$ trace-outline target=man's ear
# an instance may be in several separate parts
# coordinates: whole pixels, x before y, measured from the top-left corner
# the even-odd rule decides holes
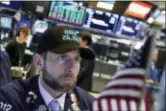
[[[41,71],[43,69],[44,65],[44,60],[42,56],[38,54],[35,54],[33,60],[33,62],[36,68]]]

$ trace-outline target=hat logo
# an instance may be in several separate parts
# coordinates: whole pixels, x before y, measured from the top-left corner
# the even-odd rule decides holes
[[[64,30],[64,32],[62,36],[62,40],[67,41],[65,40],[70,41],[77,41],[78,42],[77,32],[73,30]]]

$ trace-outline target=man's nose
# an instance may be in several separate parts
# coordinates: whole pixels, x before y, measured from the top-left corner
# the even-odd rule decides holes
[[[66,69],[72,69],[74,66],[74,60],[70,58],[68,59],[67,59],[66,63],[65,66],[66,64]]]

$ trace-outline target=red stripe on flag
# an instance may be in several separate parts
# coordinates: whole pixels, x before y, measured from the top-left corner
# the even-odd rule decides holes
[[[122,111],[122,108],[120,107],[122,107],[120,103],[120,100],[122,99],[117,99],[117,103],[118,111]]]
[[[146,78],[142,75],[136,74],[137,75],[132,74],[134,75],[131,74],[127,74],[129,75],[120,75],[115,78],[114,79],[114,80],[124,78],[131,79],[129,78],[133,79],[137,79],[144,80]]]
[[[110,90],[111,92],[111,89],[132,89],[137,91],[141,91],[143,89],[141,87],[134,85],[132,85],[128,86],[130,85],[125,85],[121,84],[123,85],[118,85],[110,86],[103,90],[105,91],[106,90]]]

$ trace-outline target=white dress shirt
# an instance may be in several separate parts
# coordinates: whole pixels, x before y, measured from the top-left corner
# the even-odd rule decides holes
[[[65,101],[66,95],[66,93],[65,93],[58,98],[54,98],[42,85],[40,79],[41,79],[39,76],[38,82],[39,86],[39,90],[44,100],[46,105],[49,107],[50,106],[48,106],[51,101],[55,99],[56,100],[57,100],[60,105],[62,110],[64,110]]]

